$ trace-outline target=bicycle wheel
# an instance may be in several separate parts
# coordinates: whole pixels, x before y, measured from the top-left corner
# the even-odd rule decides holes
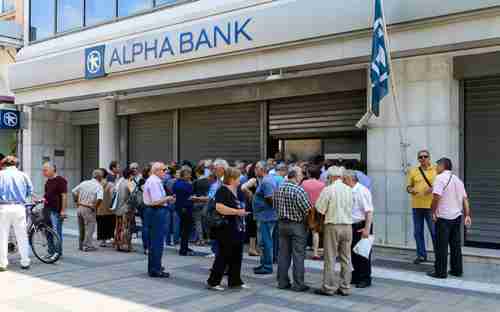
[[[49,264],[54,263],[58,261],[61,255],[61,241],[57,233],[51,228],[45,225],[41,225],[31,230],[29,234],[29,242],[32,250],[34,254],[38,259],[44,263]]]

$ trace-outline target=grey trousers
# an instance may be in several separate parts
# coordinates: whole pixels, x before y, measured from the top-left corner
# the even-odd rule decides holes
[[[351,255],[352,233],[352,225],[338,224],[325,224],[324,231],[324,261],[323,290],[330,294],[334,294],[338,289],[345,294],[350,294],[351,270]],[[339,258],[341,267],[340,278],[337,282],[335,275],[335,266],[337,257]]]
[[[85,207],[80,206],[77,211],[79,224],[80,242],[80,249],[86,248],[86,247],[90,248],[94,247],[93,241],[93,237],[96,229],[97,224],[96,217],[96,211],[92,209]]]
[[[299,290],[303,289],[305,287],[304,276],[304,263],[306,254],[307,232],[305,223],[300,223],[289,221],[280,220],[279,223],[279,247],[280,245],[278,263],[278,287],[283,288],[289,287],[291,285],[288,272],[293,258],[293,277],[294,283],[293,288]]]

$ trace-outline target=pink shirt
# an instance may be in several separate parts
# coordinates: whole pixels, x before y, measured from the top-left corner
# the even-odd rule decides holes
[[[315,207],[316,202],[320,196],[321,192],[325,187],[325,183],[319,180],[314,179],[311,179],[303,181],[302,186],[305,191],[308,195],[311,205],[311,206]]]
[[[445,171],[436,177],[433,187],[433,194],[439,195],[441,197],[437,208],[437,216],[442,219],[453,220],[462,215],[463,207],[463,200],[468,197],[463,183],[456,175],[452,175],[452,171]]]
[[[145,204],[148,205],[152,205],[152,203],[161,199],[165,197],[166,195],[165,189],[164,189],[162,181],[159,177],[155,175],[151,175],[146,181],[145,185],[144,186],[143,199]]]

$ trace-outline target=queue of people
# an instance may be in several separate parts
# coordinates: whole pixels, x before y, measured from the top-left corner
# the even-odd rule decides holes
[[[201,246],[209,242],[214,260],[207,282],[208,289],[223,290],[221,280],[228,274],[228,288],[248,288],[240,276],[245,242],[249,243],[248,256],[260,256],[260,264],[252,271],[258,275],[273,274],[277,262],[278,287],[299,292],[308,291],[309,287],[305,282],[304,261],[309,240],[312,248],[312,260],[324,259],[323,282],[315,292],[320,295],[351,295],[351,287],[364,288],[371,286],[371,253],[366,257],[353,251],[357,243],[373,234],[373,216],[375,212],[371,192],[372,184],[370,178],[354,163],[326,162],[321,157],[309,162],[284,163],[271,160],[253,163],[237,162],[233,168],[223,159],[200,161],[196,167],[186,161],[181,164],[157,162],[148,164],[141,174],[138,163],[131,163],[123,172],[117,162],[112,162],[108,169],[95,169],[91,178],[71,190],[77,209],[79,232],[79,249],[84,252],[96,252],[95,231],[101,248],[112,248],[125,252],[133,252],[132,235],[141,230],[143,252],[148,255],[148,275],[155,278],[167,278],[171,276],[162,264],[162,257],[165,246],[179,243],[179,256],[193,256],[197,254],[190,247],[191,243]],[[434,271],[428,274],[434,278],[446,278],[448,274],[460,277],[463,273],[460,234],[463,215],[466,227],[471,225],[471,212],[463,183],[452,171],[451,160],[444,158],[437,161],[437,166],[432,165],[429,151],[423,150],[418,153],[419,166],[409,170],[406,189],[412,200],[417,257],[414,262],[418,264],[428,261],[424,236],[424,223],[429,228],[436,256]],[[25,233],[17,233],[25,224],[14,224],[11,217],[22,214],[20,207],[32,196],[32,187],[28,177],[16,169],[17,160],[9,155],[1,162],[5,168],[0,174],[0,270],[7,268],[6,252],[4,246],[11,224],[16,230],[23,268],[29,268],[30,263],[26,253]],[[47,219],[62,238],[63,221],[66,217],[68,188],[66,180],[58,175],[54,163],[45,163],[42,171],[47,180],[44,194]],[[448,245],[451,251],[451,271],[447,271]],[[341,268],[339,279],[335,274],[335,265],[338,260]],[[12,192],[12,182],[24,192]],[[292,280],[288,274],[293,262]]]

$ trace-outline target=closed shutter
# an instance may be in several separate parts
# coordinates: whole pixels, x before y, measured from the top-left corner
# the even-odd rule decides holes
[[[181,110],[180,115],[180,138],[179,142],[180,146],[180,160],[186,160],[197,161],[203,159],[223,158],[229,161],[240,160],[247,160],[254,161],[260,159],[260,103],[243,103],[245,104],[215,106],[213,107],[205,107]]]
[[[82,144],[82,180],[86,180],[91,178],[94,169],[98,168],[99,146],[99,129],[98,125],[87,125],[85,126],[81,126]]]
[[[329,133],[333,133],[353,131],[360,131],[354,126],[362,117],[366,111],[366,90],[349,91],[318,95],[287,98],[270,101],[269,106],[269,125],[270,135],[276,138],[311,137],[315,137]]]
[[[470,198],[473,215],[473,225],[466,233],[466,241],[472,243],[487,243],[500,244],[500,195],[500,162],[500,77],[490,77],[492,78],[473,79],[464,81],[465,137],[465,184]]]
[[[170,110],[166,112],[162,112],[132,115],[129,118],[129,161],[139,163],[141,167],[146,165],[153,161],[169,161],[173,159],[173,114]]]

